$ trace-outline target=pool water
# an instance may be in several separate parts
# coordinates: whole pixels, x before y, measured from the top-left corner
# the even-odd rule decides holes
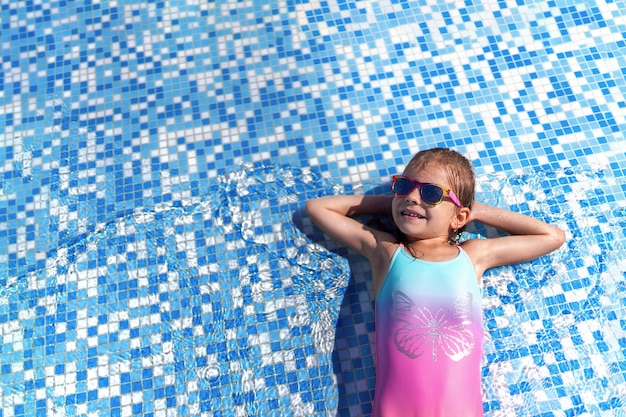
[[[493,269],[484,278],[485,357],[482,369],[485,416],[626,416],[626,170],[626,38],[626,2],[599,2],[271,1],[4,1],[0,2],[0,404],[0,416],[367,416],[371,411],[375,379],[373,302],[369,266],[364,259],[327,239],[304,214],[304,201],[321,195],[389,193],[389,181],[419,148],[451,146],[471,158],[477,174],[479,200],[536,217],[564,228],[568,240],[560,250],[529,263]],[[475,224],[465,237],[498,235],[498,231]]]

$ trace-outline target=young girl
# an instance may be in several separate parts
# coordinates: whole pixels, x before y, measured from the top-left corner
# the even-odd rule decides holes
[[[483,336],[480,282],[485,271],[496,266],[524,262],[544,255],[560,247],[565,238],[562,230],[524,215],[474,202],[474,174],[471,163],[459,153],[449,149],[438,148],[417,152],[402,174],[392,178],[393,196],[332,196],[309,200],[306,205],[308,216],[331,238],[353,249],[368,259],[371,265],[376,306],[376,368],[377,376],[372,417],[466,417],[483,416],[481,388],[481,364],[483,348]],[[507,236],[485,239],[470,239],[458,244],[459,233],[472,220],[506,231]],[[399,236],[364,225],[352,217],[366,214],[391,214]]]

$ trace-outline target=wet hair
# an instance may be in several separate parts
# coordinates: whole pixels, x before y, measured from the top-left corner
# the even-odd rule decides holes
[[[475,176],[472,164],[465,156],[454,150],[447,148],[433,148],[420,151],[409,161],[404,171],[419,171],[431,166],[435,166],[441,169],[445,172],[448,183],[444,185],[450,188],[457,197],[463,206],[471,209],[475,196]],[[463,228],[451,232],[449,239],[450,244],[458,244]]]

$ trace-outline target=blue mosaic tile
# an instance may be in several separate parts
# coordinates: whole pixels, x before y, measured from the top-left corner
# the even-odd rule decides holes
[[[327,240],[302,214],[305,199],[328,194],[387,192],[387,182],[419,148],[451,146],[473,159],[481,200],[556,223],[568,232],[568,243],[558,252],[530,263],[491,271],[484,282],[485,356],[483,367],[484,410],[488,416],[624,416],[626,323],[624,315],[626,151],[623,146],[626,30],[622,2],[526,2],[304,1],[300,2],[128,1],[89,0],[82,2],[40,0],[0,4],[0,416],[86,415],[369,416],[375,382],[374,325],[369,266],[361,258]],[[468,233],[488,236],[495,231],[477,226]]]

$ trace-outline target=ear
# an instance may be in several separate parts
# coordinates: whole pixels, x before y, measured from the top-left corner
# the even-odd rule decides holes
[[[467,224],[470,220],[470,216],[471,210],[467,207],[461,207],[452,218],[450,226],[454,231],[460,229]]]

